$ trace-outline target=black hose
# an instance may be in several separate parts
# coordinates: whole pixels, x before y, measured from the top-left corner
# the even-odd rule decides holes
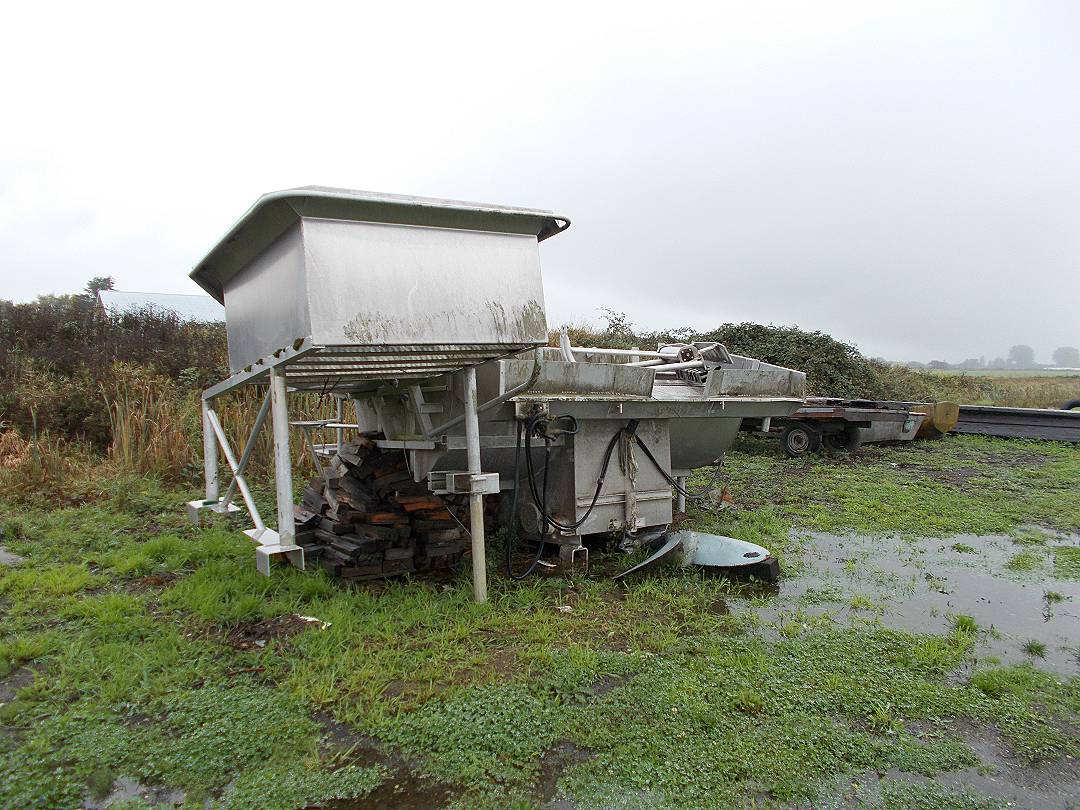
[[[1066,411],[1074,409],[1080,408],[1080,399],[1073,399],[1066,402],[1062,404],[1061,409]]]
[[[534,571],[539,562],[544,546],[544,535],[543,533],[532,562],[522,574],[514,574],[512,566],[512,557],[516,542],[516,532],[518,516],[518,500],[520,488],[520,461],[522,442],[522,434],[526,424],[518,422],[518,427],[514,463],[514,489],[512,499],[510,521],[507,534],[505,556],[506,572],[511,580],[518,581],[525,579]],[[545,491],[546,489],[546,473],[545,475]]]
[[[525,435],[526,459],[530,489],[535,503],[541,511],[541,516],[544,523],[559,531],[572,532],[584,524],[594,509],[601,492],[612,454],[621,436],[625,433],[632,436],[636,435],[637,420],[631,420],[626,426],[615,433],[606,448],[601,469],[590,505],[584,515],[572,524],[563,524],[552,517],[546,510],[546,496],[542,496],[537,491],[531,451],[531,430],[527,429]],[[549,450],[549,439],[545,438],[545,469],[547,465],[547,454]]]
[[[689,499],[693,499],[697,497],[678,484],[677,480],[673,477],[663,468],[647,446],[640,437],[635,435],[635,439],[637,444],[660,473],[679,494]]]

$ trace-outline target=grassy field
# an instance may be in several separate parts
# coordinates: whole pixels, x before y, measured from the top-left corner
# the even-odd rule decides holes
[[[1035,379],[1047,377],[1055,377],[1072,378],[1080,384],[1080,372],[1072,369],[1065,370],[1047,369],[1032,370],[1014,369],[948,369],[946,370],[931,370],[927,373],[944,376],[964,376],[998,378]]]
[[[0,807],[177,806],[192,808],[542,807],[563,799],[578,807],[792,807],[983,808],[1007,806],[992,786],[1019,774],[1047,795],[1068,797],[1080,783],[1080,685],[1074,617],[1080,577],[1080,447],[953,436],[943,441],[789,461],[766,439],[743,438],[721,472],[736,508],[692,507],[686,525],[762,542],[780,556],[784,578],[779,589],[736,583],[683,568],[615,584],[608,575],[629,562],[597,553],[590,573],[555,573],[514,585],[493,568],[490,604],[472,604],[467,575],[340,588],[320,573],[280,568],[268,580],[255,573],[251,545],[225,517],[199,530],[184,523],[181,504],[196,493],[100,465],[67,471],[67,504],[34,494],[0,496],[2,548],[26,559],[0,570]],[[1033,621],[1016,632],[975,612],[987,582],[1034,596]],[[904,629],[906,606],[949,589],[947,607]],[[963,590],[968,575],[981,577],[981,592]],[[1041,628],[1072,627],[1063,638]]]
[[[934,392],[934,399],[947,399],[964,404],[978,404],[1017,407],[1058,408],[1065,402],[1080,397],[1080,375],[1063,373],[1015,372],[1010,371],[977,373],[945,371],[925,372],[931,378],[938,380],[941,387]]]

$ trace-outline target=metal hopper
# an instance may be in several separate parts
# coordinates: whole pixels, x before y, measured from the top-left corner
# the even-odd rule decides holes
[[[787,415],[803,402],[805,374],[733,355],[717,343],[676,344],[647,351],[571,347],[549,348],[537,243],[568,228],[569,220],[546,211],[317,188],[301,188],[263,196],[194,270],[191,277],[225,305],[232,376],[203,392],[205,498],[188,504],[194,520],[201,510],[230,511],[233,495],[239,491],[255,524],[247,533],[258,541],[257,562],[264,574],[275,555],[303,568],[305,551],[296,543],[286,394],[291,390],[328,392],[340,397],[338,422],[300,427],[336,429],[340,450],[344,431],[358,428],[378,450],[406,458],[410,488],[422,483],[435,495],[464,495],[469,499],[474,593],[479,602],[486,597],[483,496],[507,491],[513,501],[500,520],[540,543],[558,543],[563,559],[587,558],[584,536],[619,533],[629,545],[663,532],[672,521],[674,490],[682,507],[687,475],[695,468],[714,463],[730,445],[743,418]],[[269,379],[269,392],[241,455],[233,453],[214,409],[215,398],[238,386]],[[243,475],[257,434],[270,413],[273,419],[278,530],[265,526]],[[218,445],[234,475],[223,495],[218,491]],[[356,422],[344,422],[346,401],[355,406]]]

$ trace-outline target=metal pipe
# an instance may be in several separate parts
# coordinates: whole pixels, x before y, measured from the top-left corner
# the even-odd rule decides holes
[[[658,351],[652,351],[637,349],[612,349],[600,348],[578,347],[571,347],[571,351],[577,353],[598,354],[622,356],[636,356],[643,357],[662,358],[668,356],[663,354]]]
[[[217,447],[209,417],[211,400],[202,399],[201,404],[203,435],[203,451],[205,494],[205,501],[217,501],[219,495],[218,462]]]
[[[657,367],[657,372],[665,372],[704,367],[705,363],[701,360],[694,360],[681,363],[672,363],[666,364]]]
[[[270,373],[270,388],[272,405],[277,516],[279,543],[283,545],[293,545],[295,540],[295,517],[293,499],[291,458],[289,444],[289,430],[286,376],[283,367],[272,367]]]
[[[676,506],[676,511],[679,513],[684,513],[686,509],[686,498],[684,492],[686,490],[687,480],[687,476],[678,476],[676,480],[681,491],[677,491]]]
[[[227,506],[231,501],[237,487],[236,475],[242,475],[253,452],[260,432],[270,408],[270,395],[269,390],[264,398],[238,464],[238,469],[234,473],[234,478],[230,483],[222,499],[222,505]]]
[[[472,549],[472,561],[474,600],[479,604],[487,601],[486,563],[485,552],[483,494],[473,491],[469,495],[470,503],[470,530]],[[465,389],[465,412],[464,417],[467,448],[467,462],[473,488],[480,484],[481,465],[475,366],[469,366],[464,369]]]
[[[529,379],[517,386],[477,407],[476,412],[481,413],[506,401],[517,394],[522,393],[534,385],[540,374],[540,363],[538,355],[534,355],[534,367]],[[425,438],[430,438],[448,429],[456,426],[466,419],[466,415],[462,414],[427,431],[423,434]]]
[[[665,360],[657,358],[647,360],[627,362],[625,365],[633,367],[647,367],[663,365],[665,364]]]
[[[336,415],[339,425],[344,422],[344,396],[336,396]],[[336,427],[336,442],[339,452],[344,444],[344,427]]]
[[[242,473],[237,471],[239,467],[224,431],[214,411],[210,409],[207,413],[209,422],[234,476],[233,480],[236,482],[256,528],[260,530],[265,527],[246,481]]]

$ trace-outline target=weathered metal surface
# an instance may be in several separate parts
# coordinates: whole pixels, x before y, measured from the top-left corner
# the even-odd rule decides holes
[[[1051,409],[1013,408],[961,405],[959,419],[954,429],[956,433],[983,435],[1010,438],[1022,438],[1080,442],[1080,412]]]
[[[357,377],[396,378],[414,368],[432,375],[546,343],[547,334],[537,241],[564,228],[565,220],[544,212],[351,192],[300,189],[264,197],[192,273],[193,278],[225,304],[231,369],[236,372],[266,356],[305,339],[315,348],[340,347],[338,364],[309,362],[297,371],[300,377],[332,378],[347,389]],[[351,346],[375,349],[380,357],[348,351]]]
[[[787,396],[801,398],[805,397],[805,373],[782,367],[761,363],[758,368],[730,368],[724,367],[710,370],[705,385],[704,398],[711,398],[725,396]]]
[[[926,418],[922,422],[916,434],[916,438],[932,438],[940,436],[952,430],[959,418],[959,404],[950,401],[930,402],[876,401],[865,401],[875,407],[907,411],[926,414]]]
[[[908,411],[904,420],[892,420],[872,419],[870,426],[856,428],[859,432],[859,444],[907,441],[914,440],[926,414]]]
[[[689,531],[669,533],[664,544],[646,560],[615,576],[616,580],[654,568],[665,562],[674,562],[681,566],[694,565],[713,568],[731,569],[759,565],[770,558],[769,551],[765,548],[749,542],[725,536]]]
[[[224,304],[224,291],[229,279],[302,218],[428,226],[439,228],[529,234],[541,241],[569,227],[569,219],[545,210],[315,186],[307,186],[267,193],[261,196],[192,271],[191,277],[218,301]]]
[[[575,396],[589,396],[598,395],[629,399],[648,399],[653,389],[654,371],[650,368],[633,367],[623,363],[570,362],[546,359],[541,362],[539,375],[535,382],[528,390],[528,396],[567,394]],[[501,364],[505,387],[512,387],[528,379],[533,370],[534,362],[532,357],[505,360]]]

